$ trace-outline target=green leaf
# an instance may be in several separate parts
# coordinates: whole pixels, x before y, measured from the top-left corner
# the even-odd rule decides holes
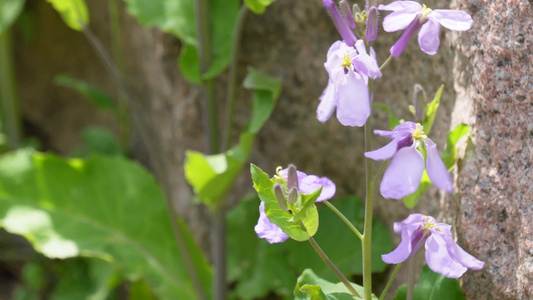
[[[245,88],[254,90],[252,117],[248,128],[248,132],[257,133],[270,116],[274,108],[277,97],[278,98],[281,91],[281,82],[277,79],[269,76],[253,68],[249,67],[248,70],[248,74],[243,83]]]
[[[281,83],[279,79],[271,77],[256,69],[248,66],[248,74],[243,83],[243,87],[248,89],[259,90],[264,90],[272,92],[274,99],[278,97],[281,91]]]
[[[27,151],[19,151],[0,158],[0,222],[8,232],[25,236],[36,250],[51,258],[63,258],[79,256],[98,257],[116,264],[122,275],[131,280],[143,278],[161,299],[174,299],[176,294],[188,299],[197,299],[196,294],[174,239],[162,191],[151,175],[138,165],[125,159],[93,156],[85,160],[78,159],[64,160],[49,154],[44,154]],[[200,251],[194,244],[186,243],[205,291],[210,292],[210,272]]]
[[[185,46],[180,58],[180,69],[188,80],[196,83],[200,83],[200,69],[197,51],[199,46],[197,31],[194,2],[193,0],[127,0],[127,7],[130,13],[142,24],[149,27],[155,26],[166,32],[174,35],[183,41]],[[211,32],[211,49],[207,52],[211,53],[209,69],[202,75],[203,79],[213,78],[226,68],[230,60],[234,30],[239,9],[239,0],[209,0],[209,16]]]
[[[422,268],[422,272],[420,276],[420,281],[414,286],[413,295],[413,300],[440,300],[444,299],[449,300],[464,300],[464,297],[460,288],[458,281],[454,279],[447,278],[440,274],[436,273],[429,269],[427,265]],[[405,300],[407,297],[407,285],[402,285],[398,290],[393,300]]]
[[[343,283],[333,283],[319,277],[310,269],[305,269],[298,279],[296,286],[294,290],[295,299],[298,300],[321,299],[328,300],[347,300],[362,299],[359,297],[353,296]],[[351,284],[359,294],[363,296],[363,287],[353,283]],[[373,294],[372,299],[377,299]]]
[[[414,208],[420,201],[431,184],[431,182],[427,173],[424,169],[423,173],[418,189],[412,194],[403,198],[403,202],[406,207],[410,209]]]
[[[143,280],[140,280],[133,283],[130,288],[128,300],[157,300],[157,298],[155,297],[150,289]]]
[[[90,84],[84,81],[76,79],[68,75],[63,74],[55,76],[54,81],[57,85],[74,89],[82,95],[85,99],[90,101],[95,107],[100,109],[110,111],[117,115],[118,115],[118,109],[115,103],[111,97],[104,92]]]
[[[72,29],[78,31],[82,31],[84,27],[88,25],[89,21],[89,13],[86,5],[84,0],[47,0],[47,2],[51,3],[56,11],[60,14],[64,22]]]
[[[320,205],[319,209],[320,221],[320,230],[315,234],[314,238],[323,250],[344,275],[348,276],[355,274],[362,274],[362,253],[360,240],[356,236],[338,217],[334,212],[324,205]],[[291,264],[299,270],[310,268],[319,276],[328,280],[336,280],[335,275],[331,271],[317,255],[311,246],[304,243],[288,243],[289,251],[287,257]],[[381,255],[390,252],[393,248],[389,233],[386,227],[374,218],[372,232],[372,272],[383,272],[387,266],[381,259]],[[364,205],[362,201],[356,197],[352,196],[330,202],[340,211],[361,231],[364,223]],[[342,247],[339,247],[338,241],[342,241]]]
[[[244,0],[245,3],[251,11],[257,14],[261,14],[265,12],[266,7],[273,3],[276,0]]]
[[[24,8],[25,0],[0,0],[0,36],[10,27],[20,14]]]
[[[427,104],[425,108],[425,112],[426,112],[424,121],[422,123],[424,130],[425,134],[429,136],[432,126],[433,125],[436,113],[440,104],[440,100],[444,86],[445,85],[441,85],[441,86],[436,93],[434,98],[431,102]]]
[[[404,120],[399,120],[391,111],[389,106],[385,104],[373,104],[374,107],[381,109],[388,113],[389,117],[389,126],[390,130],[392,130],[398,125],[404,122],[402,121]]]
[[[441,156],[445,166],[449,170],[454,166],[457,159],[457,143],[461,138],[469,133],[469,126],[462,123],[458,125],[457,124],[456,128],[449,132],[447,136],[447,141],[446,148],[444,152]]]
[[[74,153],[73,157],[86,157],[92,154],[99,154],[113,156],[123,156],[124,152],[115,138],[107,129],[103,128],[95,127],[92,126],[85,129],[82,134],[83,140],[85,144],[85,148],[82,150]]]

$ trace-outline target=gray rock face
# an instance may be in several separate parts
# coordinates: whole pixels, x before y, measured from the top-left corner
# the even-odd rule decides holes
[[[469,299],[531,299],[533,295],[533,178],[531,167],[533,163],[533,55],[533,9],[531,1],[454,1],[454,6],[471,12],[475,22],[471,31],[452,37],[457,49],[454,67],[455,88],[458,93],[451,123],[465,122],[471,126],[472,133],[457,178],[458,201],[457,226],[459,241],[475,255],[487,262],[484,271],[468,272],[463,278],[464,291]]]

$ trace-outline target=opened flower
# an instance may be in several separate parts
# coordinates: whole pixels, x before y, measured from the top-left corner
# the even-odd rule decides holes
[[[395,233],[401,234],[401,242],[395,250],[388,254],[382,255],[383,261],[389,264],[397,264],[405,261],[414,255],[424,243],[426,251],[425,254],[426,261],[430,269],[449,278],[460,278],[468,269],[479,270],[484,267],[484,262],[477,259],[462,249],[453,239],[451,232],[451,226],[444,223],[437,223],[433,217],[420,214],[412,214],[401,222],[394,222],[394,229]]]
[[[322,190],[316,202],[319,202],[331,199],[334,195],[336,191],[336,186],[328,177],[319,177],[315,175],[308,175],[302,172],[296,170],[294,166],[290,164],[289,168],[281,170],[281,167],[278,168],[276,177],[287,183],[286,195],[282,192],[282,188],[278,183],[274,187],[274,192],[280,206],[286,211],[287,202],[294,202],[298,196],[297,193],[306,194],[311,194],[322,188]],[[259,238],[265,238],[270,244],[283,242],[290,237],[283,232],[280,228],[269,220],[265,212],[265,205],[262,200],[259,208],[260,216],[258,222],[254,229]]]
[[[384,160],[392,158],[391,162],[384,174],[380,186],[380,190],[383,197],[395,199],[400,199],[413,193],[417,190],[425,168],[428,175],[433,184],[439,188],[449,193],[453,192],[453,184],[450,176],[438,153],[435,143],[424,134],[422,125],[411,122],[405,122],[395,127],[394,131],[387,131],[375,130],[374,133],[381,136],[387,137],[393,139],[390,143],[379,149],[365,153],[365,157],[375,160]],[[418,150],[421,141],[424,142],[427,152],[427,158],[425,162],[423,155]]]
[[[392,13],[385,17],[383,21],[383,27],[386,32],[393,32],[406,29],[399,40],[391,47],[390,52],[392,56],[397,57],[401,55],[411,38],[418,32],[418,39],[419,45],[422,51],[430,55],[436,55],[440,43],[439,36],[439,30],[441,25],[451,30],[458,31],[465,31],[470,29],[473,21],[470,15],[463,11],[459,10],[437,9],[433,10],[425,6],[413,1],[396,1],[388,5],[379,5],[378,10],[392,11]]]
[[[351,47],[340,41],[335,42],[328,51],[327,56],[327,60],[324,66],[329,75],[329,80],[328,84],[320,98],[320,102],[317,109],[317,119],[322,122],[328,121],[336,108],[337,118],[342,125],[347,126],[356,126],[360,127],[364,125],[370,113],[370,105],[369,94],[367,85],[368,81],[368,77],[375,78],[381,77],[381,72],[374,57],[367,54],[364,42],[359,40],[355,43],[355,47]]]

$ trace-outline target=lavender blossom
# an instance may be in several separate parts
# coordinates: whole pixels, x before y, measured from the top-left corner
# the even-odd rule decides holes
[[[329,80],[328,84],[320,98],[320,102],[317,109],[317,119],[322,122],[328,121],[336,108],[337,118],[342,125],[347,126],[356,126],[360,127],[364,125],[370,113],[370,104],[368,88],[368,77],[375,78],[381,77],[381,72],[374,57],[367,54],[363,40],[358,40],[353,48],[340,41],[335,42],[328,51],[327,56],[327,60],[324,66],[329,75]]]
[[[440,43],[439,36],[439,30],[441,25],[451,30],[458,31],[465,31],[470,29],[473,21],[470,15],[461,10],[456,10],[440,9],[432,10],[424,5],[422,7],[419,3],[412,1],[396,1],[388,5],[379,5],[378,10],[392,11],[393,12],[384,18],[383,25],[384,30],[388,32],[393,32],[406,29],[399,40],[391,47],[390,51],[392,56],[397,57],[401,55],[410,39],[418,32],[418,39],[419,45],[422,51],[430,55],[436,55]]]
[[[354,34],[350,28],[353,24],[353,29],[356,25],[346,19],[346,14],[341,14],[338,9],[336,4],[331,0],[323,0],[324,6],[330,15],[337,29],[343,40],[347,45],[352,46],[356,43],[357,39]]]
[[[468,269],[477,270],[483,269],[484,263],[466,252],[453,240],[451,233],[451,226],[444,223],[437,223],[433,217],[419,214],[412,214],[401,222],[394,222],[394,231],[401,235],[401,242],[396,249],[389,253],[382,256],[383,261],[389,264],[397,264],[405,261],[414,255],[423,244],[425,244],[426,253],[425,254],[426,261],[430,269],[449,278],[460,278]]]
[[[381,182],[380,189],[382,196],[386,198],[400,199],[413,193],[417,190],[425,168],[432,183],[439,188],[449,193],[453,192],[453,184],[450,176],[438,153],[435,143],[424,134],[423,128],[420,124],[411,122],[405,122],[395,127],[394,131],[387,131],[375,130],[374,133],[381,136],[387,137],[393,139],[390,143],[379,149],[365,153],[365,157],[375,160],[383,160],[392,158],[391,162],[384,175]],[[427,150],[427,158],[424,163],[424,157],[417,149],[423,139]]]
[[[296,168],[291,164],[289,168],[281,170],[281,167],[278,168],[276,177],[286,182],[287,182],[288,201],[291,202],[291,196],[294,195],[293,190],[295,187],[300,194],[311,194],[322,188],[322,190],[316,202],[320,202],[331,199],[334,195],[336,191],[336,186],[328,177],[319,177],[315,175],[308,175],[304,172],[296,171]],[[260,216],[258,222],[254,229],[259,238],[265,238],[270,244],[284,242],[289,236],[282,231],[278,226],[270,222],[265,212],[265,204],[262,200],[259,208]],[[278,203],[283,210],[287,210],[287,206],[280,185],[274,185],[274,192],[278,201]]]

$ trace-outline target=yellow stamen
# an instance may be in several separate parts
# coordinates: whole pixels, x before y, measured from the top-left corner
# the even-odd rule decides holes
[[[422,11],[422,15],[420,19],[420,21],[421,23],[425,21],[427,18],[428,14],[432,12],[432,9],[428,8],[425,4],[423,4]]]
[[[412,133],[412,135],[413,139],[417,140],[422,139],[426,139],[428,138],[422,130],[422,125],[419,123],[417,123],[416,126],[417,126],[415,130]]]
[[[348,53],[346,53],[345,55],[344,53],[344,57],[342,61],[342,66],[345,67],[350,67],[352,63]]]
[[[280,166],[279,165],[276,169],[276,175],[273,176],[276,178],[282,180],[284,180],[280,173],[279,173],[283,168]]]
[[[435,223],[431,222],[429,222],[429,218],[426,216],[424,216],[425,221],[426,219],[424,226],[423,225],[423,230],[431,229],[435,228],[436,230],[440,231],[440,229]]]

